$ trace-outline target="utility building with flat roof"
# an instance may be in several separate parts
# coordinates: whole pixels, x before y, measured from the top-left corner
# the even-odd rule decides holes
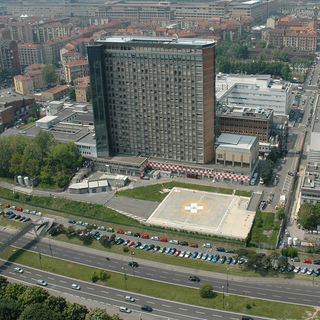
[[[204,164],[214,160],[214,119],[215,97],[215,41],[208,39],[167,38],[131,36],[122,37],[117,36],[96,40],[94,45],[88,47],[88,54],[92,94],[93,110],[98,157],[107,157],[118,154],[150,157],[197,164]]]

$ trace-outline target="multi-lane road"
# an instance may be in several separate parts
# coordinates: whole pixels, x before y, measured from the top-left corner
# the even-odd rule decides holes
[[[288,274],[288,279],[276,279],[248,278],[236,277],[232,275],[232,268],[238,268],[238,266],[230,266],[228,277],[224,274],[186,268],[155,262],[149,260],[133,259],[139,263],[139,267],[133,269],[127,265],[132,260],[125,256],[109,253],[110,261],[106,261],[106,255],[103,251],[88,249],[88,248],[55,241],[51,241],[51,245],[53,256],[57,258],[99,268],[121,273],[125,272],[129,275],[182,286],[197,288],[204,282],[211,283],[217,292],[223,292],[222,286],[224,286],[224,292],[231,294],[276,301],[290,303],[314,306],[320,306],[320,289],[316,283],[299,281],[292,280]],[[15,246],[50,256],[51,254],[47,239],[39,238],[32,240],[28,235],[18,240]],[[188,279],[190,275],[200,276],[201,282],[199,283],[190,282]],[[1,230],[0,235],[0,242],[3,242],[9,234]],[[1,271],[6,276],[6,268]],[[214,271],[214,263],[212,262],[212,268]],[[193,307],[198,311],[199,307]],[[150,253],[150,255],[160,253]],[[185,259],[176,257],[175,259]]]

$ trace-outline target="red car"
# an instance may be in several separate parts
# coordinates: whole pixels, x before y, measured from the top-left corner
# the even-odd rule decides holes
[[[133,245],[134,245],[134,241],[131,240],[127,245],[129,247]]]
[[[148,239],[149,239],[149,235],[147,234],[143,234],[141,237],[141,238]]]
[[[192,243],[188,246],[191,247],[199,248],[198,247],[198,245],[196,243]]]
[[[181,250],[177,250],[174,254],[174,256],[178,256],[181,252]]]
[[[164,238],[160,238],[159,241],[162,242],[167,242],[168,241],[167,238],[163,237]]]
[[[121,228],[120,230],[117,230],[116,233],[120,234],[124,234],[124,232]]]
[[[23,208],[21,207],[19,207],[15,210],[20,211],[22,212],[23,210]]]
[[[6,208],[10,208],[11,206],[8,204],[5,205]]]
[[[312,264],[311,259],[303,259],[303,263],[306,263],[311,264],[311,262]]]

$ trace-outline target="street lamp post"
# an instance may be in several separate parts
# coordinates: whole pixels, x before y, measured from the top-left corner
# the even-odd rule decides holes
[[[228,294],[228,286],[229,286],[228,282],[228,278],[229,266],[227,269],[227,296]]]
[[[133,255],[135,254],[134,251],[131,253],[132,260],[132,264],[133,274],[135,278],[135,274],[133,262]]]
[[[223,292],[223,310],[224,308],[224,286],[222,286]]]
[[[125,287],[126,291],[127,289],[127,285],[126,280],[127,282],[127,276],[125,266],[122,267],[122,268],[124,271]]]

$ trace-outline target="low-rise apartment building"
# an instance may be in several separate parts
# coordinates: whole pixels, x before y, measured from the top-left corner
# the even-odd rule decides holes
[[[75,79],[80,77],[84,77],[89,75],[89,68],[88,61],[84,60],[75,60],[77,61],[73,61],[66,63],[64,66],[65,80],[68,84],[69,83]]]
[[[75,86],[76,101],[78,102],[82,102],[86,103],[88,100],[88,93],[90,89],[90,85],[85,83],[81,83]]]
[[[22,95],[26,95],[26,94],[34,91],[34,88],[33,79],[29,76],[18,75],[14,77],[14,81],[15,91],[20,94]]]
[[[34,64],[40,64],[44,63],[45,58],[44,55],[44,50],[42,45],[29,43],[20,43],[18,44],[18,48],[20,63],[22,68],[24,68],[27,66]]]

